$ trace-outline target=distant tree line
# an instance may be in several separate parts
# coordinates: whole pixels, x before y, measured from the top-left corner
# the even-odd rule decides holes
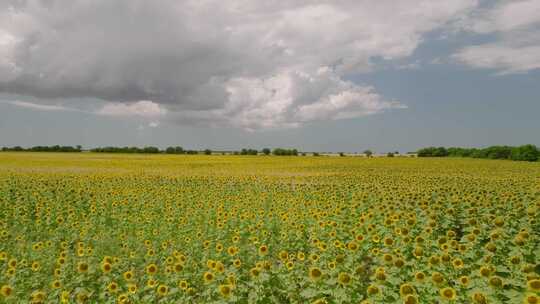
[[[490,159],[506,159],[518,161],[538,161],[540,158],[540,150],[534,145],[529,144],[515,147],[511,146],[492,146],[485,148],[469,148],[453,147],[449,148],[441,147],[431,147],[420,149],[417,153],[418,157],[466,157]]]
[[[209,149],[206,149],[202,151],[192,150],[187,150],[180,146],[172,146],[162,150],[154,146],[147,146],[142,148],[125,146],[125,147],[106,146],[91,149],[88,151],[98,153],[126,153],[131,154],[135,153],[156,154],[186,154],[190,155],[199,154],[211,155],[213,151]],[[82,146],[77,146],[75,147],[54,145],[56,146],[37,146],[29,148],[24,148],[19,146],[2,148],[2,151],[13,151],[17,152],[21,151],[40,152],[82,152]],[[277,148],[272,150],[268,148],[264,148],[259,151],[255,149],[245,148],[231,153],[235,155],[258,155],[258,154],[282,156],[295,156],[299,155],[298,149],[289,149]],[[318,157],[318,152],[313,154]]]
[[[242,149],[239,154],[242,155],[258,155],[258,151],[254,149]]]
[[[100,147],[89,150],[92,152],[101,153],[139,153],[156,154],[161,152],[158,147],[149,146],[141,148],[137,147],[117,147],[110,146],[106,147]]]
[[[272,151],[273,156],[274,155],[279,156],[298,156],[298,152],[297,149],[289,149],[277,148]]]
[[[199,154],[199,151],[195,150],[186,150],[179,146],[173,147],[168,147],[164,150],[160,150],[158,147],[150,146],[145,147],[141,148],[137,147],[116,147],[111,146],[107,147],[100,147],[89,150],[92,152],[101,153],[134,153],[157,154],[161,153],[170,154]],[[206,154],[211,154],[211,150],[208,149],[203,151]]]
[[[83,148],[79,145],[75,146],[76,147],[70,146],[65,146],[55,145],[53,146],[36,146],[28,148],[24,148],[20,146],[8,147],[3,147],[1,151],[10,152],[64,152],[81,152]]]

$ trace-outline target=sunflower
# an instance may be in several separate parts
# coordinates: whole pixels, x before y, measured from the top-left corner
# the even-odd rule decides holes
[[[436,284],[440,284],[444,282],[444,276],[442,274],[438,272],[434,272],[431,277],[432,281]]]
[[[231,246],[227,248],[227,253],[231,256],[233,256],[237,254],[238,252],[238,247],[232,246]]]
[[[211,283],[214,279],[214,274],[211,272],[208,271],[203,274],[203,279],[205,283],[206,284],[207,284]]]
[[[218,290],[219,288],[219,292],[224,298],[228,298],[231,294],[233,289],[231,285],[227,284],[221,284],[223,285],[219,285]]]
[[[34,291],[31,295],[31,303],[44,303],[46,299],[46,295],[45,292],[41,291]]]
[[[101,270],[105,273],[109,273],[112,269],[112,265],[111,264],[107,262],[103,262],[101,266]]]
[[[4,297],[9,297],[13,292],[13,288],[11,286],[7,285],[3,285],[0,289],[0,294]]]
[[[217,263],[216,261],[216,265],[215,270],[220,273],[223,273],[225,271],[225,267],[224,267],[223,263],[222,263],[218,261]]]
[[[540,302],[540,297],[534,294],[528,294],[524,297],[523,302],[525,304],[539,304]]]
[[[336,268],[336,262],[334,261],[332,261],[328,263],[328,267],[331,271],[332,270]]]
[[[375,272],[375,278],[380,281],[385,281],[387,278],[384,268],[378,268]]]
[[[129,298],[130,297],[126,294],[123,294],[119,295],[118,299],[118,303],[121,304],[126,304],[130,303]]]
[[[129,293],[134,294],[136,293],[138,289],[136,284],[131,283],[127,285],[127,288]]]
[[[51,282],[51,287],[54,289],[59,289],[62,285],[60,281],[59,280],[55,280]]]
[[[540,292],[540,279],[531,279],[533,280],[529,280],[527,283],[528,290],[535,292]]]
[[[119,287],[117,283],[116,282],[112,282],[107,285],[107,290],[111,293],[116,293],[118,291]]]
[[[63,290],[65,291],[62,291],[59,298],[60,298],[60,303],[65,304],[69,303],[70,297],[70,293],[71,292]]]
[[[187,281],[185,280],[181,280],[180,282],[179,280],[178,287],[181,289],[185,291],[186,289],[187,291],[188,286],[189,286]]]
[[[475,292],[472,296],[472,299],[473,303],[478,304],[486,304],[488,303],[487,298],[483,293],[479,292]]]
[[[184,268],[182,264],[183,263],[175,263],[173,267],[174,271],[174,272],[178,273],[182,271]]]
[[[416,293],[414,286],[409,283],[405,283],[400,286],[400,294],[402,298],[403,298],[408,295],[412,295]]]
[[[404,266],[405,265],[405,261],[401,258],[399,258],[395,260],[394,265],[395,267],[400,268]]]
[[[15,259],[10,259],[8,262],[8,266],[12,268],[15,268],[17,265],[17,260]]]
[[[464,264],[462,260],[458,258],[457,258],[452,261],[452,263],[454,268],[458,269],[463,268]]]
[[[234,289],[237,283],[237,281],[236,276],[232,273],[230,274],[229,274],[225,280],[226,283],[228,284]]]
[[[263,256],[267,254],[268,252],[268,246],[266,245],[261,245],[259,248],[259,255]]]
[[[406,296],[405,296],[403,300],[403,304],[418,304],[419,302],[419,301],[416,295],[410,294]]]
[[[315,281],[319,280],[322,276],[323,274],[320,268],[316,267],[313,267],[309,269],[309,273],[308,274],[310,279],[314,281]]]
[[[435,266],[439,264],[440,264],[441,259],[440,258],[438,255],[433,255],[429,258],[428,262],[431,266]]]
[[[310,303],[312,304],[326,304],[328,303],[325,298],[321,298],[316,300],[312,302]]]
[[[340,272],[338,276],[338,281],[341,285],[345,286],[350,284],[352,280],[352,278],[349,274],[345,272]]]
[[[492,272],[490,267],[488,266],[482,266],[479,271],[481,276],[485,277],[489,277],[491,275],[491,271]]]
[[[134,275],[133,271],[127,271],[123,273],[123,278],[127,281],[129,281],[133,279]]]
[[[420,271],[420,272],[415,273],[415,277],[416,281],[422,282],[423,280],[424,282],[425,277],[425,273]]]
[[[372,284],[368,286],[367,290],[367,294],[371,296],[372,296],[376,295],[380,293],[380,288],[377,286]]]
[[[77,266],[77,271],[80,273],[84,273],[88,271],[89,267],[87,263],[83,262],[79,262]]]
[[[250,275],[255,278],[259,276],[260,272],[260,268],[256,267],[254,267],[250,269]]]
[[[517,256],[512,256],[509,260],[511,264],[515,265],[519,265],[521,262],[521,257],[516,255]]]
[[[493,276],[489,278],[489,285],[495,288],[501,288],[503,284],[503,282],[501,278],[497,276]]]
[[[167,295],[169,290],[169,287],[165,285],[159,285],[156,290],[158,295],[162,297]]]
[[[158,269],[157,265],[152,263],[152,264],[147,265],[146,268],[146,273],[149,275],[155,275],[157,273]]]
[[[445,287],[439,291],[440,296],[444,299],[447,300],[454,300],[456,297],[456,292],[453,288],[449,287]]]
[[[465,287],[466,285],[467,287],[470,281],[469,277],[467,276],[460,276],[458,280],[461,285]]]
[[[86,291],[82,290],[80,290],[76,295],[76,299],[77,303],[84,303],[89,299],[89,295]]]

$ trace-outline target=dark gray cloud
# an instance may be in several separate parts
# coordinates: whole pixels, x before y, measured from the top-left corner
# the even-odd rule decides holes
[[[0,92],[31,96],[43,99],[68,99],[88,97],[116,103],[133,103],[148,101],[167,110],[167,118],[179,123],[227,125],[248,129],[292,127],[311,121],[358,117],[401,106],[397,101],[386,100],[372,87],[345,81],[344,77],[350,74],[367,72],[371,69],[370,58],[379,57],[391,60],[409,56],[422,41],[422,35],[444,25],[477,5],[473,0],[423,1],[411,0],[389,1],[258,1],[236,0],[225,1],[121,0],[75,0],[69,1],[5,0],[0,3]]]

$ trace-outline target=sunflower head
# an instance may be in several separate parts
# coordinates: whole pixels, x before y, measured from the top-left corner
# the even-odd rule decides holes
[[[406,297],[404,296],[415,294],[415,290],[414,286],[408,283],[405,283],[400,286],[400,293],[401,297]]]
[[[169,287],[166,285],[159,285],[156,290],[158,295],[162,297],[167,295],[169,290]]]
[[[527,283],[528,290],[532,291],[533,292],[540,292],[540,279],[536,278],[536,279],[529,280]]]
[[[221,284],[223,285],[219,285],[219,293],[220,293],[222,297],[227,298],[231,295],[233,288],[231,285],[227,284]]]
[[[456,297],[456,292],[453,288],[449,287],[446,287],[442,289],[439,291],[441,297],[446,300],[454,300]]]
[[[349,274],[345,272],[340,272],[338,276],[338,281],[341,285],[345,286],[350,284],[352,280],[352,278]]]
[[[322,276],[323,274],[321,269],[317,267],[313,267],[309,269],[309,276],[311,280],[315,281],[319,280]]]
[[[472,295],[472,299],[473,303],[478,304],[487,304],[487,299],[485,295],[481,292],[476,292]]]
[[[540,304],[540,297],[534,294],[526,294],[523,300],[523,304]]]
[[[214,274],[211,272],[208,271],[203,274],[203,279],[206,284],[211,283],[214,279]]]
[[[408,294],[410,295],[405,296],[403,302],[405,304],[418,304],[419,302],[419,301],[416,295]]]
[[[13,288],[9,285],[3,285],[0,289],[0,294],[4,297],[10,297],[13,292]]]

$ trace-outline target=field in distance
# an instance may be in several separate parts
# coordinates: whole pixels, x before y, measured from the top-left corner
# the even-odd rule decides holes
[[[540,275],[540,163],[472,159],[236,156],[114,154],[6,153],[0,155],[0,303],[421,303],[525,303],[540,296]]]

